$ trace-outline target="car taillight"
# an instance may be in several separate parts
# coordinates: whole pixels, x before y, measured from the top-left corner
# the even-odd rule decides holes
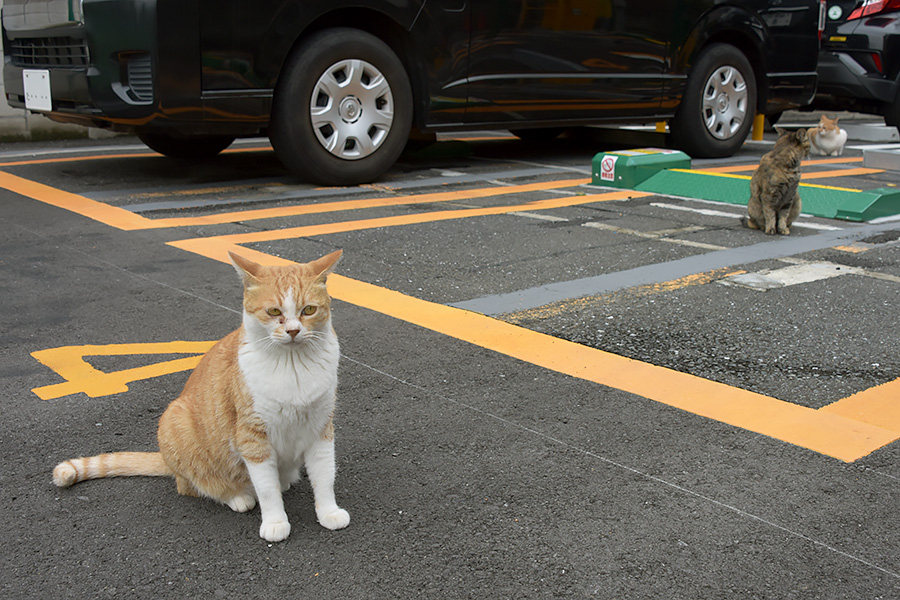
[[[864,0],[861,5],[851,12],[847,19],[848,21],[874,15],[892,10],[900,10],[900,0]]]
[[[827,8],[827,0],[820,0],[819,5],[818,33],[818,37],[821,42],[823,33],[825,28]]]

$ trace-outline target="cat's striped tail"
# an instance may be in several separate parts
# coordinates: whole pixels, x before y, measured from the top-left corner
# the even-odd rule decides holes
[[[53,471],[53,482],[60,487],[68,487],[84,480],[123,476],[170,476],[174,474],[165,462],[160,452],[117,452],[82,458],[71,459],[58,464]]]

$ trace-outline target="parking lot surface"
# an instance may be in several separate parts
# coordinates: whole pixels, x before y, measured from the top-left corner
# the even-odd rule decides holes
[[[314,188],[289,176],[263,141],[240,142],[212,161],[179,164],[144,150],[127,137],[87,144],[19,145],[0,148],[3,290],[2,376],[7,392],[0,449],[7,458],[3,476],[5,597],[394,598],[890,598],[900,596],[897,440],[900,436],[897,300],[900,283],[900,219],[889,213],[859,222],[803,214],[787,238],[741,228],[741,198],[706,199],[717,178],[745,181],[775,137],[770,133],[729,159],[693,161],[691,168],[713,178],[693,195],[594,186],[591,160],[597,152],[663,145],[665,138],[650,131],[579,131],[546,145],[475,132],[407,153],[382,182],[351,188]],[[155,422],[206,348],[240,324],[240,284],[226,258],[229,249],[268,264],[306,262],[339,248],[345,253],[329,283],[342,350],[337,428],[337,501],[352,514],[350,528],[332,533],[316,524],[309,488],[300,484],[285,495],[293,533],[283,544],[258,539],[258,512],[241,516],[211,502],[178,496],[168,479],[136,478],[87,482],[62,491],[51,486],[50,469],[62,459],[117,450],[155,450]],[[803,164],[804,188],[891,193],[899,172],[864,166],[865,140],[850,141],[842,157],[812,157]]]

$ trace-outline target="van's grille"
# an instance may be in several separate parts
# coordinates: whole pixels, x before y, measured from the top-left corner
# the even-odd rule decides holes
[[[88,50],[83,40],[69,37],[48,37],[46,38],[18,38],[10,40],[10,57],[13,64],[20,67],[67,67],[74,68],[87,66],[89,61]]]
[[[151,61],[149,54],[132,57],[128,60],[127,69],[128,85],[135,99],[142,101],[152,101],[153,97],[153,83]]]

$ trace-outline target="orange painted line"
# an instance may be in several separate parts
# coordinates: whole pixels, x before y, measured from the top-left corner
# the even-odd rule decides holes
[[[819,411],[695,376],[627,358],[532,331],[479,314],[421,300],[383,288],[337,275],[330,275],[328,288],[334,297],[541,367],[637,395],[696,414],[810,449],[849,462],[856,460],[899,438],[900,433],[839,415]]]
[[[813,171],[802,173],[801,180],[807,180],[825,178],[831,178],[878,173],[884,172],[883,170],[866,168],[857,168],[855,169],[846,169],[823,171]],[[675,171],[703,174],[719,177],[750,180],[752,175],[740,175],[733,172],[720,171],[709,169],[699,169],[695,170],[681,169],[671,169]]]
[[[591,179],[571,179],[510,186],[431,193],[415,195],[343,201],[261,209],[228,212],[196,217],[178,217],[149,220],[151,224],[145,228],[160,228],[220,224],[251,220],[265,219],[392,206],[456,201],[576,186],[591,182]]]
[[[329,293],[335,298],[541,367],[633,394],[708,418],[774,438],[851,463],[900,438],[900,433],[862,420],[805,407],[695,376],[620,356],[536,332],[480,314],[422,300],[394,291],[332,273],[328,280]],[[223,243],[223,250],[230,249],[262,264],[271,265],[293,264],[289,261],[254,250]],[[212,257],[221,262],[228,262],[226,254]]]
[[[831,164],[843,164],[863,161],[863,157],[854,157],[842,158],[823,159],[815,159],[802,161],[802,166],[824,165]],[[758,162],[753,164],[705,168],[702,171],[720,173],[728,173],[752,171],[759,166]]]
[[[890,382],[867,389],[821,408],[820,412],[841,416],[891,430],[900,434],[900,378]]]
[[[0,163],[0,167],[7,167],[25,165],[48,164],[113,159],[152,157],[159,159],[162,155],[153,151],[148,148],[146,151],[131,153],[110,154],[55,158],[35,159],[29,159],[18,161],[11,161]],[[222,150],[223,154],[250,152],[268,151],[272,150],[271,146],[264,147],[240,148]]]
[[[626,190],[595,195],[573,196],[535,201],[525,204],[429,212],[361,220],[348,221],[249,233],[199,238],[168,242],[169,245],[218,260],[227,260],[227,249],[235,245],[325,235],[378,228],[417,224],[476,217],[506,214],[512,212],[567,207],[599,202],[649,196],[651,194]]]
[[[33,159],[28,159],[17,161],[12,161],[0,163],[0,167],[7,167],[25,165],[66,163],[73,162],[100,160],[112,158],[158,157],[162,156],[149,150],[145,152],[138,153],[107,155],[89,155],[72,157]]]
[[[881,173],[885,171],[881,169],[863,168],[857,168],[853,169],[844,169],[825,171],[814,171],[803,173],[801,177],[802,180],[806,180],[824,178],[832,178]]]
[[[671,171],[698,174],[724,178],[739,179],[749,181],[752,175],[740,175],[732,173],[722,173],[703,170],[677,169],[670,169]],[[807,183],[801,183],[800,187],[826,189],[853,192],[860,192],[863,191],[859,189],[820,185]],[[808,179],[804,175],[803,179]]]
[[[253,220],[410,204],[443,202],[496,196],[577,186],[591,181],[583,178],[509,186],[427,194],[335,202],[232,212],[196,217],[179,217],[160,219],[149,219],[130,211],[0,171],[0,186],[8,190],[98,221],[116,228],[128,231],[229,223],[247,220]]]
[[[146,229],[152,221],[127,210],[96,201],[4,172],[0,172],[0,186],[10,191],[75,213],[116,228],[129,231],[133,230]]]

